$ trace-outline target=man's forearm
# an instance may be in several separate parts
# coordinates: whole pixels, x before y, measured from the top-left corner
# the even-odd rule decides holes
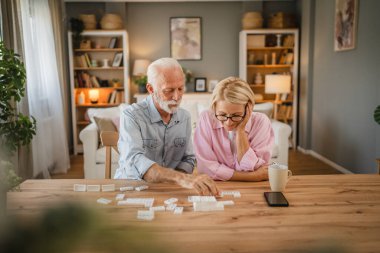
[[[161,166],[156,163],[155,162],[148,170],[144,175],[143,178],[146,181],[152,183],[159,183],[163,182],[172,183],[177,183],[180,181],[184,174],[175,170],[166,168]]]

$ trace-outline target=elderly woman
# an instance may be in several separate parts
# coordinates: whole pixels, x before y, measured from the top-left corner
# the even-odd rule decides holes
[[[254,100],[254,95],[248,84],[240,78],[230,77],[220,81],[212,93],[212,100],[211,109],[201,113],[194,137],[194,145],[198,171],[200,173],[208,174],[213,180],[254,181],[260,181],[268,179],[267,167],[271,154],[274,136],[270,121],[266,115],[261,113],[253,112]]]

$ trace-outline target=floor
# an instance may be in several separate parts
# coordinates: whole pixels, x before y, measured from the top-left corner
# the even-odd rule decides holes
[[[290,150],[289,153],[289,167],[292,171],[293,175],[305,175],[328,174],[340,174],[340,172],[335,169],[327,164],[317,159],[310,155],[303,154],[302,152]],[[70,157],[71,164],[71,168],[67,174],[57,174],[52,176],[52,178],[57,179],[75,179],[84,178],[83,165],[83,155],[74,155]]]

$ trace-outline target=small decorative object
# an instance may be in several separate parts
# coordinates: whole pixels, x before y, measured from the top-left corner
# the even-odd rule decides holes
[[[95,48],[97,49],[101,49],[102,48],[101,44],[96,43]]]
[[[249,65],[253,65],[255,62],[254,63],[255,57],[254,53],[250,52],[248,55],[248,63]]]
[[[85,95],[83,91],[81,91],[78,96],[78,105],[83,105],[85,102]]]
[[[261,13],[262,12],[249,12],[245,13],[242,19],[242,24],[243,30],[253,29],[258,28],[262,28],[263,24],[263,19]]]
[[[91,41],[89,40],[82,40],[80,43],[80,49],[91,49]]]
[[[122,61],[123,57],[123,53],[121,52],[119,52],[115,54],[112,64],[112,67],[117,67],[121,66]]]
[[[94,103],[98,103],[99,95],[99,90],[90,90],[89,93],[89,98],[91,102],[91,103],[96,104]]]
[[[120,87],[121,87],[121,83],[120,79],[114,78],[113,80],[112,78],[112,83],[113,87],[117,88]]]
[[[107,59],[103,59],[103,63],[102,67],[104,68],[108,68],[110,66],[108,64],[109,60]]]
[[[216,80],[210,80],[209,83],[208,88],[208,92],[213,92],[213,91],[218,83],[220,81]]]
[[[170,39],[171,57],[172,57],[178,60],[201,60],[201,18],[199,17],[186,18],[185,16],[180,18],[170,18]]]
[[[120,16],[116,14],[105,14],[102,18],[100,22],[101,28],[107,30],[114,30],[121,29],[123,28],[123,24],[122,20]]]
[[[334,50],[337,51],[351,50],[355,48],[357,27],[358,13],[358,0],[335,0],[335,22],[334,45]]]
[[[281,34],[278,34],[276,35],[277,39],[277,47],[281,47]]]
[[[276,53],[274,52],[272,52],[272,65],[275,65],[276,63]]]
[[[80,21],[81,19],[84,25],[84,29],[87,30],[92,30],[96,29],[96,19],[94,14],[81,14],[80,17]]]
[[[262,79],[262,75],[260,73],[256,73],[255,78],[255,82],[254,80],[255,84],[262,84],[263,80]]]
[[[134,82],[137,86],[138,84],[139,93],[146,93],[147,91],[146,86],[147,82],[147,78],[146,73],[147,75],[147,69],[150,64],[150,61],[145,59],[136,59],[134,63],[133,70]]]
[[[195,92],[205,92],[206,90],[206,83],[207,79],[205,78],[195,78]]]
[[[92,59],[91,62],[91,66],[93,67],[97,67],[98,66],[97,61],[97,60]]]
[[[264,65],[268,65],[268,55],[266,52],[264,55]]]

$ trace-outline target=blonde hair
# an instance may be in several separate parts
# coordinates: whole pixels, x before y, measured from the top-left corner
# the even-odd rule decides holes
[[[228,77],[218,83],[213,92],[211,99],[211,108],[215,110],[216,103],[219,101],[226,101],[230,103],[236,104],[240,104],[244,105],[250,102],[253,107],[254,103],[254,94],[247,82],[239,78],[235,77]]]

